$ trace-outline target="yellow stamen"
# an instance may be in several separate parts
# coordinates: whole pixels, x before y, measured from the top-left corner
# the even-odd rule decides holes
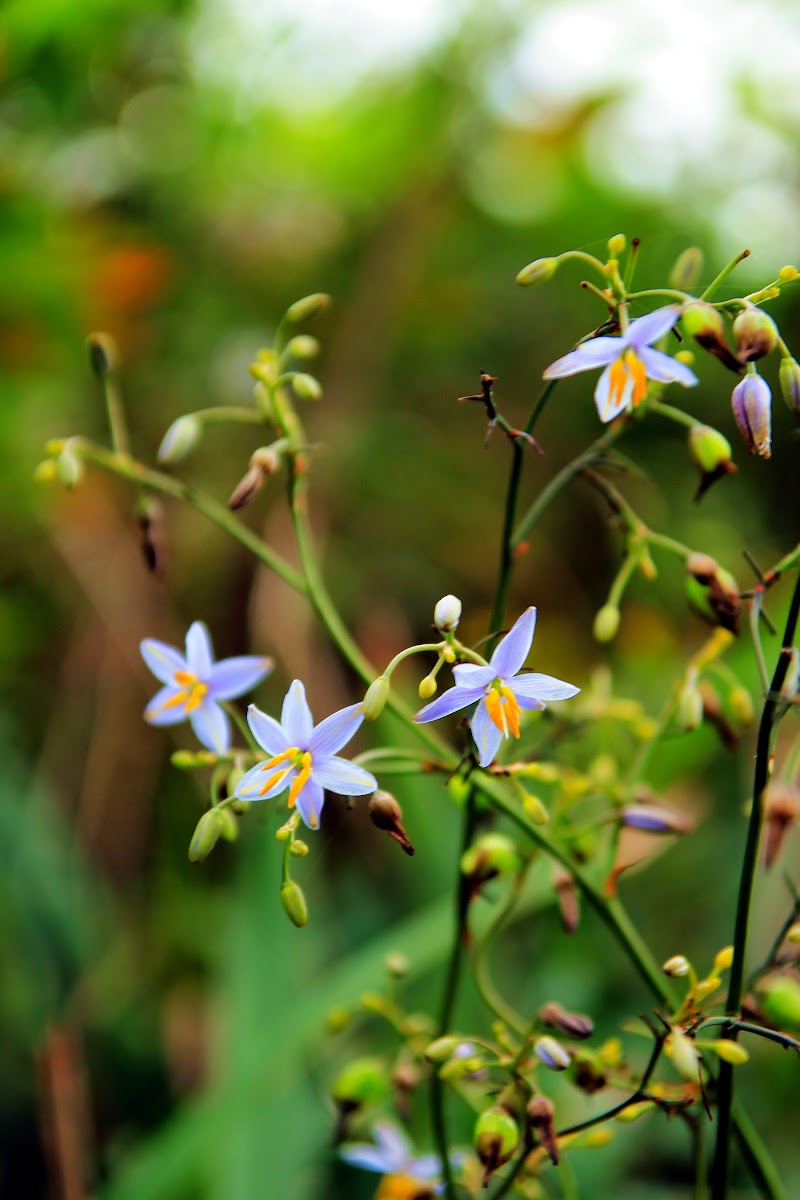
[[[512,735],[516,738],[520,738],[520,706],[513,692],[506,685],[494,685],[487,693],[485,697],[486,708],[492,721],[505,737]]]
[[[383,1177],[374,1200],[416,1200],[420,1197],[431,1196],[431,1189],[421,1180],[398,1174],[391,1174]]]
[[[267,770],[281,763],[286,761],[299,753],[298,747],[291,747],[286,750],[264,762],[261,767],[262,771]]]
[[[288,801],[288,807],[293,808],[302,789],[308,781],[311,775],[312,765],[312,755],[307,751],[302,754],[300,771],[291,785]]]
[[[610,410],[616,408],[623,393],[628,380],[628,373],[625,363],[622,358],[618,358],[610,365],[609,380],[609,387],[607,405]]]
[[[259,791],[259,795],[263,796],[274,786],[283,780],[291,768],[286,767],[269,776]]]
[[[189,694],[187,691],[180,691],[165,701],[162,705],[163,710],[171,709],[180,705],[187,701]]]
[[[634,384],[632,399],[632,403],[635,408],[647,394],[647,381],[645,367],[633,350],[628,350],[624,356],[625,362]]]
[[[504,708],[504,714],[510,727],[512,735],[516,738],[520,738],[520,706],[514,693],[507,686],[501,686],[500,692],[505,701]]]
[[[198,708],[202,703],[208,692],[208,685],[200,681],[193,675],[184,671],[175,671],[173,680],[183,689],[163,703],[163,710],[185,705],[185,711],[187,715]]]

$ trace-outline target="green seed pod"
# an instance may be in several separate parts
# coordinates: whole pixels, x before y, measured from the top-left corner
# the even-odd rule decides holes
[[[792,925],[788,930],[786,936],[787,941],[794,945],[800,944],[800,921]]]
[[[800,981],[790,976],[781,976],[765,981],[761,987],[761,1005],[765,1015],[769,1021],[780,1029],[793,1030],[800,1029]]]
[[[202,424],[193,414],[178,417],[167,430],[158,449],[157,455],[158,461],[164,464],[174,464],[184,460],[197,446],[202,436]]]
[[[508,874],[516,870],[519,864],[519,858],[515,844],[507,837],[501,834],[489,833],[478,838],[462,856],[461,867],[462,873],[470,877],[476,885],[502,875]]]
[[[341,1005],[330,1009],[325,1020],[325,1026],[327,1031],[332,1034],[341,1032],[348,1027],[352,1020],[352,1013]]]
[[[204,861],[214,848],[222,832],[222,817],[220,812],[216,807],[205,812],[198,822],[190,842],[188,853],[189,861],[195,863]]]
[[[722,468],[725,472],[731,468],[732,448],[727,439],[717,430],[709,426],[698,423],[691,427],[688,437],[689,452],[694,463],[704,474],[715,474]]]
[[[462,775],[454,775],[447,783],[446,788],[451,799],[457,807],[462,808],[473,787],[467,778]]]
[[[692,246],[687,248],[680,254],[673,267],[669,280],[669,287],[682,291],[691,291],[697,283],[702,273],[704,260],[703,252],[700,248]]]
[[[195,764],[195,756],[191,751],[185,750],[176,750],[171,756],[170,760],[172,765],[178,769],[185,770],[194,768]]]
[[[559,266],[559,259],[552,257],[548,257],[535,260],[522,269],[516,276],[516,283],[523,286],[530,286],[545,282],[552,278]]]
[[[370,684],[365,695],[363,705],[365,720],[372,721],[382,714],[390,689],[390,679],[384,675],[380,675]]]
[[[616,1115],[615,1120],[622,1124],[627,1124],[635,1122],[641,1116],[646,1112],[654,1109],[655,1105],[653,1101],[641,1101],[630,1105]]]
[[[366,1107],[380,1104],[390,1096],[391,1090],[390,1076],[383,1060],[375,1057],[364,1057],[352,1061],[344,1068],[335,1081],[332,1088],[332,1096],[337,1103],[355,1107]]]
[[[601,643],[607,643],[613,640],[619,628],[620,620],[620,610],[615,604],[607,603],[598,610],[593,625],[593,633],[595,640]]]
[[[735,318],[732,329],[738,348],[737,358],[741,364],[760,359],[774,350],[778,342],[779,336],[776,324],[768,314],[757,308],[746,308]]]
[[[782,358],[779,369],[779,383],[783,397],[790,411],[796,416],[800,416],[800,364],[792,357],[787,357]]]
[[[323,393],[321,385],[315,377],[309,374],[300,372],[293,375],[291,380],[293,389],[298,396],[304,399],[315,400],[320,399]]]
[[[285,355],[300,359],[307,359],[315,357],[319,353],[320,345],[319,341],[315,337],[308,335],[296,335],[290,339],[285,348]]]
[[[308,910],[306,900],[302,889],[293,881],[289,880],[282,885],[280,891],[280,900],[285,912],[293,924],[300,929],[308,923]]]
[[[286,320],[293,323],[297,323],[306,320],[328,308],[331,303],[331,298],[328,294],[320,293],[313,293],[293,303],[288,309],[285,315]]]
[[[484,1185],[496,1169],[510,1159],[520,1141],[520,1131],[517,1123],[507,1110],[499,1105],[485,1109],[478,1117],[475,1125],[473,1141],[477,1156],[486,1169],[484,1179]]]

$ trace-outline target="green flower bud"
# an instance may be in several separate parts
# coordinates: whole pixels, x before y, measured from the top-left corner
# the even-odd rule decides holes
[[[58,474],[55,461],[52,459],[46,459],[38,464],[33,473],[33,481],[37,484],[51,484],[57,482]]]
[[[226,842],[231,843],[235,842],[238,838],[239,834],[239,829],[238,822],[231,808],[226,806],[225,808],[219,810],[221,820],[220,831],[220,835]]]
[[[751,695],[745,687],[740,685],[733,688],[730,693],[729,700],[733,715],[740,725],[746,726],[752,723],[754,716],[754,709]]]
[[[607,643],[612,641],[616,635],[620,622],[620,610],[615,604],[607,603],[598,610],[593,625],[593,633],[595,640],[601,643]]]
[[[429,674],[421,680],[418,686],[418,694],[420,699],[426,700],[433,696],[437,689],[437,682],[435,676]]]
[[[723,1061],[736,1065],[743,1064],[749,1060],[749,1056],[745,1048],[734,1041],[729,1039],[717,1039],[709,1042],[709,1048],[713,1050]]]
[[[682,291],[691,291],[699,280],[703,269],[704,256],[700,248],[692,246],[687,248],[680,254],[673,267],[669,280],[669,287]]]
[[[516,276],[516,283],[523,286],[530,286],[548,281],[555,273],[559,265],[558,258],[548,257],[535,260],[522,269]]]
[[[83,461],[76,451],[73,441],[70,439],[65,442],[62,450],[55,462],[55,466],[58,479],[66,488],[71,488],[77,485],[83,477],[85,468]]]
[[[309,374],[300,372],[293,375],[291,380],[293,389],[298,396],[305,399],[314,400],[320,399],[322,395],[322,388],[318,380],[313,376]]]
[[[299,885],[289,879],[280,887],[280,900],[285,912],[293,924],[299,928],[304,927],[308,921],[308,912],[307,903],[303,892]]]
[[[735,469],[732,463],[732,448],[727,439],[717,430],[709,426],[698,423],[691,427],[688,437],[688,444],[691,457],[695,464],[705,475],[718,473],[721,469],[725,472]]]
[[[158,449],[157,455],[158,461],[164,464],[174,464],[183,460],[195,449],[201,438],[203,430],[201,422],[193,414],[178,417],[167,430]]]
[[[476,1121],[473,1140],[477,1156],[485,1168],[483,1180],[484,1187],[496,1169],[511,1158],[520,1140],[520,1131],[517,1123],[507,1110],[499,1106],[493,1106],[483,1111]]]
[[[364,1107],[378,1105],[389,1097],[391,1090],[390,1078],[385,1064],[381,1059],[374,1057],[364,1057],[352,1061],[344,1068],[335,1081],[332,1088],[332,1096],[337,1103],[351,1107]]]
[[[641,1101],[630,1105],[616,1115],[615,1120],[620,1123],[624,1124],[633,1123],[646,1112],[655,1108],[654,1101]]]
[[[777,327],[772,318],[762,310],[755,308],[746,308],[735,319],[732,327],[738,350],[737,358],[740,363],[745,363],[759,359],[774,350],[778,342],[779,335]]]
[[[792,357],[787,357],[782,358],[779,369],[779,383],[784,400],[792,413],[796,416],[800,416],[800,364]]]
[[[309,851],[309,847],[307,843],[301,839],[294,839],[289,846],[289,853],[296,857],[304,857],[308,855]]]
[[[516,870],[519,864],[519,859],[516,847],[510,839],[502,834],[488,833],[477,839],[461,857],[461,871],[477,885],[499,876],[511,873]]]
[[[611,237],[608,241],[608,252],[611,257],[617,259],[625,250],[627,243],[625,235],[620,233]]]
[[[437,629],[443,632],[449,632],[457,629],[462,613],[462,604],[459,598],[451,594],[447,594],[436,603],[434,610],[434,623]]]
[[[432,1042],[424,1051],[424,1056],[428,1062],[443,1062],[452,1057],[460,1043],[458,1038],[451,1036],[443,1036]]]
[[[171,756],[171,764],[178,769],[185,770],[194,768],[195,764],[195,756],[193,752],[186,750],[176,750]]]
[[[198,822],[189,845],[188,856],[190,862],[196,863],[204,861],[214,848],[222,832],[222,817],[220,812],[216,807],[205,812]]]
[[[719,310],[712,305],[703,301],[698,300],[688,303],[682,310],[680,320],[681,326],[685,334],[698,340],[702,346],[704,340],[725,340],[726,325],[723,317]]]
[[[119,362],[119,354],[115,340],[106,332],[97,332],[89,335],[86,341],[86,345],[92,370],[98,379],[103,379],[118,368]]]
[[[331,298],[328,294],[320,293],[313,293],[293,303],[286,312],[285,319],[290,322],[297,323],[306,320],[328,308],[331,303]]]
[[[351,1012],[342,1006],[338,1006],[331,1009],[328,1013],[325,1020],[325,1027],[328,1032],[333,1034],[341,1032],[346,1029],[351,1022],[352,1018]]]
[[[450,778],[446,785],[449,796],[456,806],[460,808],[464,806],[466,800],[472,789],[472,786],[467,778],[462,775],[455,775]]]
[[[363,704],[364,716],[366,720],[372,721],[382,714],[390,689],[390,681],[387,676],[381,675],[370,684],[366,693]]]
[[[800,1030],[800,981],[790,976],[781,976],[765,981],[761,986],[761,1006],[766,1017],[774,1025],[781,1029],[788,1030]]]
[[[788,930],[786,936],[786,940],[793,944],[800,944],[800,922],[793,924]]]
[[[319,341],[311,335],[296,335],[290,339],[285,348],[285,355],[300,359],[306,359],[315,357],[318,354],[320,347]]]

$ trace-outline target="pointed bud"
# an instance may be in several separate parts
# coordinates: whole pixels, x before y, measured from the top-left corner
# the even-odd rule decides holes
[[[68,439],[64,444],[62,449],[55,462],[55,466],[58,479],[66,488],[73,488],[82,480],[85,471],[84,462],[76,451],[73,439]]]
[[[685,814],[664,806],[645,804],[632,804],[624,807],[620,813],[621,825],[653,833],[687,834],[692,830],[693,824]]]
[[[519,860],[516,847],[508,837],[500,834],[488,833],[478,838],[463,855],[461,859],[461,872],[468,877],[474,887],[479,887],[484,883],[496,877],[511,873],[519,867]]]
[[[538,1018],[541,1023],[556,1029],[565,1036],[577,1040],[582,1040],[591,1036],[594,1028],[592,1019],[586,1015],[569,1012],[556,1002],[548,1002],[539,1009]]]
[[[612,641],[616,635],[620,622],[620,610],[615,604],[607,603],[598,610],[593,625],[593,633],[595,640],[601,643],[607,643]]]
[[[702,250],[698,247],[691,246],[687,248],[680,254],[673,267],[669,280],[669,287],[684,292],[693,290],[702,273],[704,258]]]
[[[368,811],[373,824],[379,829],[388,833],[390,837],[398,843],[407,855],[413,856],[415,852],[414,848],[402,824],[402,811],[396,799],[389,793],[378,789],[369,800]]]
[[[779,369],[779,381],[782,394],[785,401],[791,412],[796,416],[800,416],[800,364],[792,357],[787,356],[782,358]]]
[[[309,335],[296,335],[290,339],[285,348],[285,355],[291,357],[302,359],[307,359],[315,357],[318,354],[320,347],[319,341],[314,337]]]
[[[557,1071],[565,1070],[569,1067],[571,1060],[569,1052],[554,1038],[549,1035],[545,1035],[536,1039],[534,1046],[534,1052],[543,1064],[552,1070]]]
[[[304,399],[313,400],[319,400],[323,394],[321,385],[315,377],[306,373],[295,373],[292,377],[291,384],[296,395]]]
[[[690,964],[687,958],[682,955],[675,955],[666,960],[662,965],[662,971],[671,978],[679,978],[687,976],[690,970]]]
[[[697,1048],[693,1040],[688,1037],[679,1029],[674,1027],[664,1042],[664,1050],[680,1074],[689,1081],[699,1082],[701,1075],[700,1059]]]
[[[612,236],[607,243],[609,256],[617,260],[625,250],[627,243],[625,235],[620,233]]]
[[[732,460],[732,449],[730,443],[721,433],[709,426],[698,423],[691,427],[688,437],[688,445],[691,458],[701,472],[701,480],[694,498],[697,501],[716,481],[727,474],[734,473],[737,469]]]
[[[717,952],[714,960],[713,971],[715,974],[730,968],[733,962],[734,954],[734,947],[729,945]]]
[[[97,332],[89,335],[86,341],[86,345],[92,370],[98,379],[103,379],[117,369],[119,365],[119,353],[115,340],[106,332]]]
[[[190,862],[197,863],[204,861],[214,848],[222,832],[222,814],[217,808],[212,808],[202,815],[196,827],[189,845],[188,856]]]
[[[365,695],[363,704],[364,716],[367,721],[375,721],[383,712],[390,690],[390,681],[387,676],[381,675],[370,684]]]
[[[535,260],[522,269],[516,276],[516,283],[523,286],[529,286],[538,284],[548,281],[555,273],[559,265],[559,260],[553,256]]]
[[[709,1047],[724,1061],[734,1065],[744,1064],[750,1059],[746,1049],[736,1042],[730,1039],[717,1039],[709,1042]]]
[[[437,689],[437,682],[434,674],[430,674],[421,680],[418,686],[418,694],[420,699],[426,700],[432,697],[435,693]]]
[[[769,386],[760,375],[748,374],[733,390],[731,401],[735,420],[749,452],[765,458],[771,457],[771,392]]]
[[[328,294],[320,293],[313,293],[293,303],[286,312],[285,319],[290,322],[297,323],[306,320],[328,308],[331,302],[331,298]]]
[[[764,981],[759,987],[762,1009],[769,1022],[780,1029],[791,1030],[800,1029],[800,981],[792,976],[778,976]]]
[[[734,634],[738,633],[738,625],[741,602],[738,586],[734,578],[709,555],[693,552],[686,559],[687,580],[686,585],[688,599],[698,612],[709,620]]]
[[[720,312],[710,304],[702,301],[692,301],[681,311],[681,327],[686,335],[691,337],[704,349],[718,359],[726,366],[737,373],[740,373],[740,364],[729,348],[726,338],[726,324]]]
[[[776,782],[769,785],[767,790],[765,806],[765,847],[764,856],[766,868],[770,868],[778,858],[788,832],[797,819],[800,808],[800,788],[792,785]]]
[[[485,1169],[483,1181],[485,1187],[496,1169],[510,1159],[519,1142],[520,1136],[518,1124],[507,1110],[498,1105],[485,1110],[479,1116],[476,1122],[474,1133],[474,1144],[477,1155]]]
[[[199,442],[202,435],[202,424],[194,415],[189,414],[177,418],[167,430],[158,449],[157,458],[160,463],[167,464],[175,464],[185,459],[195,448]]]
[[[542,1095],[536,1095],[531,1098],[526,1109],[526,1114],[530,1128],[537,1135],[539,1140],[544,1147],[553,1165],[557,1166],[559,1160],[558,1141],[555,1128],[555,1111],[552,1101]]]
[[[440,632],[451,632],[457,628],[462,614],[462,604],[459,598],[451,594],[447,594],[436,603],[434,610],[434,625]]]
[[[280,888],[280,900],[283,907],[292,924],[299,928],[304,927],[308,921],[308,911],[306,899],[300,886],[291,880],[287,880]]]
[[[739,362],[743,364],[760,359],[775,349],[779,338],[777,326],[771,317],[765,312],[757,308],[746,308],[736,317],[732,327],[738,350],[737,357]]]
[[[751,695],[745,687],[738,685],[730,691],[729,701],[735,719],[743,726],[747,726],[751,724],[754,718],[754,709]]]

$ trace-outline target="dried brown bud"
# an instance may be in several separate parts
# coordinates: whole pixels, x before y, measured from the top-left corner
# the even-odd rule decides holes
[[[700,553],[691,553],[686,560],[688,598],[698,612],[712,622],[736,634],[738,629],[741,598],[736,580],[709,555]]]
[[[137,512],[137,522],[139,530],[141,551],[148,571],[160,578],[166,573],[166,551],[164,533],[163,508],[159,501],[148,497],[140,505]]]
[[[555,1109],[549,1098],[538,1094],[532,1098],[527,1105],[526,1112],[530,1129],[535,1132],[539,1140],[544,1147],[553,1165],[558,1165],[559,1157],[558,1143],[555,1127]]]
[[[258,448],[251,457],[248,469],[229,499],[228,506],[233,512],[248,505],[259,492],[267,476],[275,472],[280,464],[280,455],[270,446]]]
[[[402,824],[402,810],[394,797],[386,791],[377,790],[369,801],[368,811],[373,824],[379,829],[388,833],[393,840],[397,841],[406,854],[413,856],[415,852],[414,848]]]
[[[714,726],[727,749],[735,749],[740,740],[738,734],[729,721],[723,709],[719,695],[709,683],[704,681],[699,687],[703,708],[703,717]]]
[[[568,935],[575,932],[578,926],[580,918],[579,895],[573,878],[566,870],[560,870],[554,875],[553,883],[557,896],[563,929]]]
[[[592,1019],[586,1015],[569,1012],[556,1002],[548,1002],[539,1009],[538,1017],[541,1023],[556,1029],[567,1037],[577,1040],[581,1040],[591,1036],[594,1028]]]
[[[767,868],[771,867],[779,855],[787,833],[797,818],[800,807],[800,788],[793,785],[777,782],[770,785],[766,793],[765,816],[766,829],[765,840],[765,864]]]

